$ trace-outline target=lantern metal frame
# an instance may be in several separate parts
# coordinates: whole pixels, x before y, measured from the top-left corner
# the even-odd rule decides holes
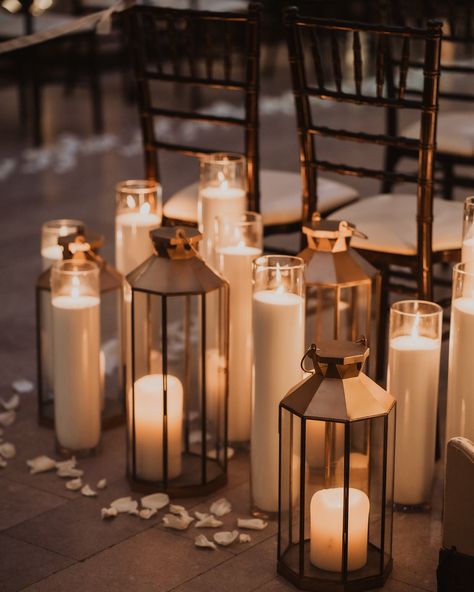
[[[301,231],[307,236],[308,246],[297,255],[305,261],[306,314],[306,318],[315,313],[315,322],[322,318],[327,303],[327,308],[332,309],[333,322],[332,335],[318,334],[317,326],[313,334],[309,336],[309,341],[335,339],[348,339],[354,341],[361,335],[365,336],[370,347],[379,340],[380,326],[382,277],[379,271],[350,246],[352,236],[368,238],[352,224],[343,220],[322,220],[319,213],[315,213],[311,221],[304,224]],[[350,291],[350,334],[341,335],[341,307],[343,291]]]
[[[313,344],[302,359],[302,369],[308,372],[304,366],[305,358],[311,358],[314,368],[311,375],[293,388],[282,400],[279,407],[279,497],[277,571],[299,589],[317,592],[348,592],[367,590],[383,585],[392,569],[393,495],[394,461],[395,457],[396,400],[361,371],[369,352],[364,338],[356,342],[330,340],[321,342],[319,349]],[[326,490],[330,471],[336,425],[341,428],[343,439],[342,487],[343,495],[341,551],[341,569],[337,571],[325,570],[312,564],[309,557],[311,536],[307,537],[307,522],[311,520],[307,498],[311,499],[310,490],[309,446],[318,444],[314,431],[308,438],[311,422],[324,422],[324,435],[322,445],[324,462],[318,469],[324,476],[315,491]],[[351,437],[356,426],[368,428],[366,492],[371,503],[368,520],[367,563],[355,571],[348,570],[349,538],[349,490],[351,486]],[[374,451],[377,441],[371,420],[383,420],[383,431],[378,423],[378,441],[383,449]],[[295,445],[299,447],[296,456],[296,475],[293,466]],[[290,430],[289,451],[286,445],[286,429]],[[284,473],[284,457],[289,459],[288,470]],[[286,483],[290,487],[285,499],[283,490]],[[378,524],[377,516],[381,525],[371,532],[371,525]],[[380,513],[374,510],[374,517],[371,521],[372,503]],[[284,412],[291,420],[289,424],[285,424]],[[377,493],[380,498],[378,504],[372,501]],[[285,516],[285,502],[287,502],[288,519]],[[380,548],[374,543],[379,535]],[[285,520],[289,529],[285,532]],[[298,495],[294,496],[296,486]]]
[[[63,247],[63,258],[84,257],[96,263],[100,269],[100,296],[116,291],[118,303],[118,339],[119,345],[117,375],[117,393],[115,398],[104,396],[104,408],[102,412],[102,429],[110,429],[124,424],[126,416],[125,407],[125,341],[123,333],[123,327],[124,309],[122,296],[123,292],[124,277],[97,254],[104,242],[102,236],[94,235],[89,237],[84,234],[82,227],[78,232],[58,239],[58,244]],[[42,320],[42,300],[46,293],[51,293],[51,267],[39,274],[35,288],[36,320],[36,350],[37,372],[37,416],[39,425],[54,429],[54,394],[46,392],[44,379],[43,364],[43,345],[41,336]]]
[[[227,419],[228,399],[229,319],[229,283],[208,266],[198,253],[197,245],[203,236],[195,228],[179,227],[162,227],[149,232],[154,245],[155,253],[126,277],[131,290],[131,363],[127,378],[127,477],[132,489],[141,492],[165,491],[171,495],[182,497],[208,494],[227,484],[228,446]],[[139,477],[137,467],[137,443],[135,417],[136,413],[135,381],[138,377],[136,366],[136,294],[146,294],[147,321],[150,328],[151,297],[158,299],[161,318],[161,363],[163,379],[163,417],[161,453],[162,457],[162,479],[151,481]],[[174,300],[185,297],[184,325],[183,330],[185,344],[183,354],[185,372],[183,388],[183,421],[184,445],[181,456],[185,463],[193,464],[196,471],[196,479],[186,484],[186,477],[168,478],[168,428],[167,424],[169,363],[168,340],[168,317]],[[213,293],[218,294],[218,319],[222,340],[223,361],[220,369],[224,374],[222,397],[223,409],[218,419],[221,438],[216,437],[214,458],[209,454],[207,438],[207,416],[208,406],[206,352],[207,323],[214,320],[208,318],[206,297]],[[189,413],[192,380],[190,364],[191,348],[192,299],[195,299],[200,316],[198,324],[201,333],[198,339],[201,350],[201,357],[196,365],[202,377],[202,389],[197,399],[201,405],[199,421],[200,443],[198,453],[190,442],[191,424]],[[150,336],[146,336],[148,347],[146,363],[149,374],[152,366]]]

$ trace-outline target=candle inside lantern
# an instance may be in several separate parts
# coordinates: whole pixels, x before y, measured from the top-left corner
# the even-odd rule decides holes
[[[253,502],[257,509],[266,512],[276,512],[278,508],[278,406],[281,399],[288,390],[303,378],[300,363],[304,350],[304,299],[299,290],[302,285],[303,261],[295,257],[260,257],[254,264],[255,289],[253,297],[254,380],[253,411],[251,434],[251,485]],[[292,275],[296,293],[287,290],[283,276],[283,268],[285,276]],[[259,278],[260,272],[267,273],[270,269],[270,274],[267,289],[258,289],[264,286],[266,280]]]
[[[127,181],[117,185],[117,212],[115,221],[116,227],[116,267],[122,274],[126,275],[147,259],[153,252],[153,247],[150,237],[150,231],[160,226],[161,222],[161,192],[159,184],[151,181]]]
[[[60,219],[49,221],[43,224],[42,228],[41,245],[41,249],[42,267],[43,271],[47,269],[56,262],[63,258],[63,247],[58,244],[58,238],[67,236],[77,232],[84,226],[82,221],[70,219]]]
[[[398,335],[390,339],[387,388],[397,401],[395,480],[394,501],[402,505],[419,505],[429,501],[434,472],[437,403],[441,342],[441,308],[436,304],[413,301],[407,301],[394,304],[391,313],[391,323],[396,326],[394,315],[405,317],[405,326],[411,324],[410,334]],[[431,315],[434,327],[433,336],[429,337],[421,334],[420,322],[427,323]],[[413,312],[420,308],[420,312]]]
[[[52,304],[54,368],[55,426],[57,440],[61,447],[70,451],[92,450],[99,444],[101,425],[101,393],[102,389],[100,366],[100,299],[98,295],[99,270],[97,266],[89,261],[79,265],[68,261],[60,261],[53,267],[51,279],[52,285]],[[95,289],[91,289],[91,284],[96,284]]]
[[[162,374],[150,374],[142,377],[135,381],[134,388],[134,424],[136,443],[136,471],[138,478],[149,481],[160,481],[164,479],[163,460],[163,448],[165,444],[163,428],[164,421],[164,378]],[[167,471],[168,479],[175,479],[181,474],[182,468],[181,460],[182,448],[183,398],[183,388],[179,379],[169,374],[166,378],[167,398]]]
[[[446,434],[446,443],[453,437],[462,436],[474,441],[474,399],[473,395],[474,375],[474,365],[472,361],[472,354],[474,350],[474,289],[474,273],[469,272],[467,262],[455,265],[453,277],[453,297],[451,311],[447,407]]]
[[[327,571],[342,572],[343,515],[344,509],[344,489],[341,487],[321,490],[314,494],[311,500],[310,511],[311,530],[310,539],[310,561],[314,566]],[[367,562],[368,530],[368,524],[370,505],[369,499],[365,493],[355,488],[349,488],[348,505],[348,545],[347,568],[349,572],[362,568]]]

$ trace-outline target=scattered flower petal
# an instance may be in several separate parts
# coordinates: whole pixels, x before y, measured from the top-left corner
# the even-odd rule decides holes
[[[119,498],[111,502],[110,506],[118,511],[118,513],[129,513],[130,511],[138,508],[138,501],[134,500],[129,496],[125,497]]]
[[[107,486],[107,481],[104,477],[103,479],[99,480],[96,486],[97,489],[102,490],[106,488]]]
[[[145,508],[160,510],[169,504],[170,500],[169,495],[162,493],[155,493],[141,498],[141,505]]]
[[[139,516],[141,518],[147,520],[149,519],[156,514],[157,514],[157,510],[155,509],[145,508],[141,510],[140,509]]]
[[[16,418],[16,412],[13,410],[10,410],[0,413],[0,425],[4,427],[8,427],[12,425],[14,422]]]
[[[201,534],[196,537],[194,542],[196,547],[203,548],[209,548],[215,550],[217,550],[215,543],[209,540],[208,540],[206,536],[202,534]]]
[[[223,525],[223,522],[217,519],[213,516],[211,515],[207,515],[207,516],[197,522],[196,523],[196,528],[215,528],[219,527]]]
[[[245,533],[241,533],[239,536],[239,543],[250,543],[251,541],[251,536]]]
[[[217,451],[216,449],[212,449],[208,451],[207,456],[209,458],[213,460],[217,460]],[[227,447],[227,458],[228,460],[232,459],[235,454],[235,450],[231,447]]]
[[[57,476],[63,478],[74,478],[81,477],[84,475],[84,471],[81,469],[65,467],[62,467],[57,470]]]
[[[42,455],[35,458],[26,461],[27,465],[30,469],[30,474],[36,474],[53,470],[56,466],[56,461],[45,455]]]
[[[13,382],[11,386],[13,390],[17,393],[22,394],[31,393],[34,389],[34,385],[31,381],[24,379],[18,379]]]
[[[176,515],[188,514],[188,513],[185,507],[180,505],[178,505],[170,504],[169,508],[169,512]]]
[[[16,450],[15,446],[11,443],[7,442],[3,442],[5,443],[0,444],[0,456],[1,456],[5,459],[11,459],[15,457],[16,455]]]
[[[195,517],[199,520],[202,520],[206,518],[210,515],[209,513],[205,513],[197,511],[194,512]]]
[[[265,529],[268,525],[268,523],[258,518],[247,519],[243,519],[239,518],[237,521],[237,527],[254,530],[261,530]]]
[[[89,485],[90,484],[87,484],[83,486],[81,490],[81,494],[87,497],[93,497],[97,496],[97,492],[92,490]]]
[[[19,406],[20,402],[20,398],[18,394],[14,394],[9,400],[6,400],[2,398],[0,398],[0,402],[4,409],[8,411],[9,410],[13,410],[17,408]]]
[[[194,519],[189,516],[178,516],[171,514],[166,514],[163,518],[164,527],[179,530],[186,530]]]
[[[214,534],[213,538],[216,543],[222,546],[229,546],[236,541],[239,536],[239,532],[236,530],[231,531],[233,532],[228,531],[224,531],[220,532]]]
[[[6,460],[4,460],[1,456],[0,458],[0,468],[5,468],[7,465],[8,464]]]
[[[80,477],[66,482],[65,485],[66,488],[71,491],[76,491],[82,488],[83,486],[82,480]]]
[[[117,516],[119,512],[118,512],[117,508],[111,507],[109,508],[102,508],[101,511],[101,518],[104,519],[115,517]]]
[[[212,503],[210,507],[210,512],[216,516],[221,517],[231,512],[232,511],[232,507],[229,501],[225,498],[221,498]]]

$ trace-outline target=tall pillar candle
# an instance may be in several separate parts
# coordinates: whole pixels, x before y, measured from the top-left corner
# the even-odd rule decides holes
[[[214,264],[214,242],[215,220],[217,215],[238,216],[244,214],[247,208],[246,173],[245,159],[242,155],[217,153],[202,157],[200,165],[200,182],[198,204],[198,225],[203,237],[200,249],[203,256],[209,263]]]
[[[303,261],[298,257],[264,256],[254,261],[253,323],[254,369],[253,412],[251,434],[251,491],[254,510],[266,513],[278,512],[278,404],[287,391],[302,379],[300,364],[304,351],[304,326]]]
[[[229,359],[228,440],[233,443],[248,442],[250,439],[253,350],[252,339],[252,262],[262,254],[263,231],[262,219],[259,214],[249,212],[238,217],[222,215],[217,217],[215,231],[216,267],[230,284],[230,308]]]
[[[161,188],[158,183],[151,181],[125,181],[117,185],[116,196],[116,240],[115,244],[116,252],[116,267],[122,274],[126,275],[146,260],[153,252],[153,247],[150,238],[150,231],[160,226],[162,217],[161,194]]]
[[[435,303],[420,301],[403,301],[394,304],[391,309],[390,318],[389,356],[387,382],[387,390],[397,399],[396,450],[394,502],[403,506],[416,506],[429,502],[434,473],[436,422],[441,344],[442,308]]]
[[[310,560],[313,565],[321,569],[333,572],[342,572],[342,552],[343,528],[344,496],[344,488],[322,489],[315,493],[311,499],[310,510],[311,531],[310,538]],[[347,567],[348,571],[360,570],[367,562],[368,523],[370,506],[369,499],[365,493],[355,488],[349,488],[348,509],[348,548]]]
[[[459,263],[454,267],[453,276],[453,294],[451,312],[448,377],[447,411],[446,430],[446,443],[453,437],[462,436],[474,441],[474,365],[472,361],[474,354],[474,273],[467,271],[469,263]]]
[[[51,273],[53,325],[55,420],[56,437],[61,448],[71,451],[90,451],[97,447],[100,441],[101,421],[100,331],[99,267],[94,263],[86,261],[78,263],[72,260],[65,260],[55,264]]]
[[[164,435],[163,429],[164,419],[164,377],[160,374],[152,374],[141,377],[134,382],[134,411],[135,453],[136,471],[138,478],[149,481],[161,481],[164,477],[163,465]],[[168,374],[166,378],[167,392],[167,469],[168,479],[177,478],[181,473],[183,406],[183,388],[179,379]]]

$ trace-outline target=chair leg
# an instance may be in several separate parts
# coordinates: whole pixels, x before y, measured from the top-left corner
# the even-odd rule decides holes
[[[383,382],[385,378],[387,347],[389,313],[389,267],[381,269],[381,287],[380,302],[379,321],[377,329],[377,350],[376,373],[376,378],[378,382]]]
[[[449,162],[445,162],[442,164],[443,172],[443,198],[447,200],[453,200],[453,195],[454,165]]]
[[[39,146],[43,143],[42,124],[42,105],[41,86],[41,82],[37,76],[33,68],[32,69],[31,81],[32,97],[32,115],[33,137],[33,142],[35,147]]]
[[[387,146],[385,153],[385,161],[384,170],[387,172],[394,172],[397,163],[400,157],[400,155],[393,146]],[[392,190],[394,184],[392,180],[385,178],[383,179],[381,190],[382,193],[390,193]]]

